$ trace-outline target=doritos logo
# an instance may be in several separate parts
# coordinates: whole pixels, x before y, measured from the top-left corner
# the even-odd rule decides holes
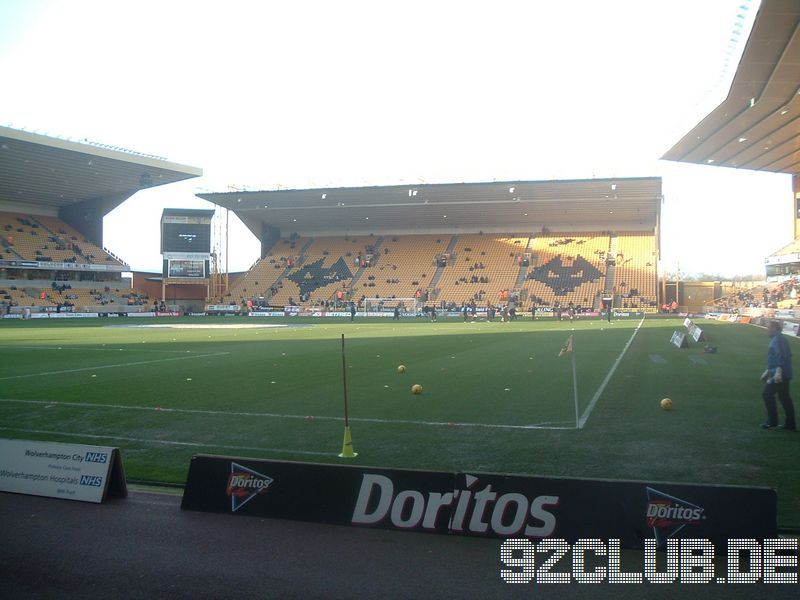
[[[665,541],[674,536],[687,525],[697,524],[705,519],[703,508],[688,502],[658,491],[647,486],[646,490],[647,494],[646,522],[648,527],[652,527],[658,547]]]
[[[241,465],[231,462],[231,472],[229,476],[226,489],[226,493],[231,499],[231,507],[232,513],[236,511],[258,494],[267,490],[273,479]]]

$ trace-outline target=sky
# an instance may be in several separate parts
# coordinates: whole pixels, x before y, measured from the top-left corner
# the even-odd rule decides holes
[[[661,270],[732,276],[764,273],[764,258],[792,239],[793,196],[790,176],[660,161],[659,157],[725,98],[758,7],[759,0],[631,0],[499,1],[445,0],[363,1],[3,0],[0,4],[0,124],[40,133],[119,146],[204,169],[204,177],[139,192],[104,218],[104,244],[138,270],[160,271],[159,225],[162,208],[214,208],[194,194],[237,188],[266,189],[465,182],[660,176],[663,180]],[[259,243],[232,215],[228,267],[233,272],[247,269],[258,259]]]

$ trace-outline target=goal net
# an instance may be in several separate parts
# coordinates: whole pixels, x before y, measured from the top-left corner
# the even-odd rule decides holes
[[[415,297],[400,298],[394,297],[378,297],[376,298],[366,298],[364,302],[366,313],[394,312],[395,308],[399,308],[400,314],[418,314],[423,304]]]

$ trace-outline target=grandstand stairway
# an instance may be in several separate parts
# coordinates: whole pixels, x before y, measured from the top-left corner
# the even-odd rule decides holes
[[[522,288],[527,279],[527,275],[531,266],[520,265],[519,270],[516,281],[514,287],[518,289]],[[526,246],[525,252],[531,252],[530,248]]]
[[[536,260],[533,247],[535,234],[532,234],[529,238],[526,246],[523,252],[532,256],[529,266],[520,266],[520,270],[515,284],[515,288],[518,289],[522,288],[527,280],[528,271],[534,266]],[[520,297],[521,300],[527,300],[528,290],[524,290],[524,297]]]
[[[434,273],[428,285],[428,289],[433,290],[436,286],[446,266],[441,266],[437,265],[436,271]],[[459,238],[459,235],[453,235],[444,253],[452,254],[453,253]]]
[[[12,246],[6,246],[1,249],[3,253],[4,251],[13,255],[11,258],[13,259],[17,259],[26,260],[23,256],[18,253]]]
[[[54,232],[47,224],[38,219],[33,215],[29,215],[28,218],[32,221],[36,223],[44,230],[51,235],[58,238],[63,242],[62,234]]]
[[[611,256],[616,257],[618,249],[618,236],[612,232],[609,239],[609,244],[608,255]]]
[[[313,244],[314,238],[309,238],[308,240],[300,250],[298,254],[298,259],[296,264],[292,266],[287,265],[275,280],[272,286],[279,286],[283,280],[291,271],[300,266],[305,262],[307,249]],[[264,296],[266,300],[271,299],[274,295],[270,289]]]
[[[295,267],[301,266],[305,263],[307,256],[307,251],[314,241],[314,238],[309,238],[302,248],[300,250],[298,254],[298,259],[297,263]]]
[[[286,266],[273,283],[273,287],[279,287],[282,282],[284,277],[288,275],[294,267]],[[273,297],[273,293],[270,288],[265,294],[265,299],[269,300]]]
[[[610,294],[614,291],[615,281],[615,265],[609,262],[609,258],[616,257],[618,244],[618,240],[616,235],[612,234],[609,241],[609,248],[606,260],[606,276],[604,290],[604,294]]]
[[[349,287],[354,290],[359,280],[367,269],[367,267],[360,267],[354,274]],[[381,257],[379,251],[381,247],[384,240],[384,236],[378,236],[377,241],[373,244],[375,252],[373,254],[374,257]],[[372,265],[370,266],[375,266],[380,262],[380,258],[377,260],[373,260]]]

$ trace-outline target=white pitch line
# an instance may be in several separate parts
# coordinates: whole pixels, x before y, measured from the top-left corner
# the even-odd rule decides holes
[[[149,406],[140,406],[88,403],[84,403],[0,398],[0,403],[14,403],[91,408],[101,408],[125,410],[154,411],[172,413],[223,416],[238,416],[283,419],[332,421],[343,422],[345,418],[337,416],[323,416],[257,412],[223,411],[192,409],[180,409]],[[469,422],[451,422],[372,418],[360,417],[349,417],[349,421],[367,423],[417,425],[443,427],[469,427],[495,429],[540,430],[575,430],[574,426],[561,426],[550,424],[551,422],[523,425],[493,424]]]
[[[633,340],[638,332],[644,321],[645,317],[643,316],[626,344],[592,398],[589,404],[580,418],[577,425],[577,429],[582,429],[589,417],[593,409],[622,359],[626,353]]]
[[[230,352],[219,352],[217,353],[177,357],[173,358],[166,358],[153,360],[97,366],[55,371],[44,372],[0,377],[0,381],[4,380],[28,378],[44,376],[64,374],[113,368],[118,368],[183,360],[203,358],[226,355],[230,354]]]
[[[261,451],[291,454],[296,454],[322,456],[331,455],[334,451],[328,452],[284,449],[280,448],[256,447],[218,444],[214,443],[183,442],[158,439],[151,439],[122,436],[101,435],[42,430],[0,427],[0,431],[13,431],[25,433],[65,436],[82,438],[118,440],[137,443],[159,444],[203,448],[218,448],[234,450]]]
[[[181,350],[170,350],[156,349],[144,347],[130,348],[107,347],[85,346],[30,346],[8,345],[0,345],[0,349],[25,350],[56,350],[60,351],[65,350],[88,351],[123,352],[144,352],[149,354],[156,353],[171,353],[169,354],[179,353],[184,354],[191,351]]]

